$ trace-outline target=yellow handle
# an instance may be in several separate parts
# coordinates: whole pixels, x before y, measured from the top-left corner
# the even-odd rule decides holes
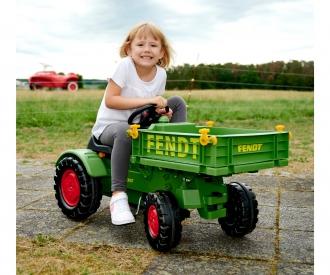
[[[285,125],[281,124],[279,124],[275,126],[276,131],[281,132],[283,132],[285,129]]]
[[[201,133],[200,140],[200,144],[204,146],[206,146],[208,143],[208,137],[207,133],[208,134],[210,130],[211,129],[203,128],[199,130],[200,135]]]
[[[217,137],[215,136],[210,136],[209,138],[210,142],[214,145],[216,145],[218,141],[217,142]]]
[[[281,132],[283,132],[285,129],[285,125],[281,124],[279,124],[275,126],[276,131]],[[289,140],[290,139],[292,139],[292,134],[290,130],[288,133]]]
[[[199,141],[200,139],[200,143],[202,146],[206,146],[208,143],[212,143],[214,145],[218,144],[217,143],[217,137],[215,136],[208,136],[208,134],[210,130],[211,129],[205,128],[203,128],[199,130],[199,132],[201,135]]]
[[[132,124],[134,125],[130,125],[130,129],[127,130],[128,136],[134,139],[138,138],[139,134],[138,132],[138,128],[140,128],[140,125],[138,124]]]
[[[209,120],[211,121],[207,121],[206,123],[207,127],[213,127],[215,123],[216,122]]]

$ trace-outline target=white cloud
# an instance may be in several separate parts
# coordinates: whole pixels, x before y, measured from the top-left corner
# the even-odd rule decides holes
[[[207,5],[207,2],[200,1],[194,0],[187,1],[169,0],[165,1],[161,0],[152,0],[151,2],[155,4],[161,5],[163,9],[171,11],[173,13],[177,14],[178,16],[183,15],[191,15],[204,14],[211,11],[209,10],[213,8]]]
[[[264,1],[256,0],[246,1],[206,0],[180,1],[170,0],[166,2],[159,0],[141,0],[137,2],[127,1],[89,0],[57,1],[17,0],[17,32],[16,77],[29,77],[37,68],[42,69],[40,62],[53,65],[54,69],[66,72],[73,71],[81,74],[86,78],[106,78],[109,72],[119,58],[118,49],[124,37],[131,27],[140,21],[152,21],[162,29],[169,39],[176,53],[174,64],[191,63],[222,63],[226,62],[249,63],[261,63],[276,60],[282,60],[287,61],[292,59],[309,60],[313,59],[313,6],[310,0],[288,1],[274,0]]]
[[[265,4],[253,7],[243,16],[235,20],[230,20],[227,22],[219,22],[209,28],[212,29],[212,35],[206,39],[195,36],[195,41],[188,46],[184,42],[174,43],[177,50],[177,63],[181,63],[185,62],[195,64],[196,62],[211,63],[224,63],[229,62],[247,64],[251,64],[264,63],[279,60],[289,61],[294,59],[301,60],[313,60],[313,23],[312,12],[307,2],[298,4],[293,2]]]

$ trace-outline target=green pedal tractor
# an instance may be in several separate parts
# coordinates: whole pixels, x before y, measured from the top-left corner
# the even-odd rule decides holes
[[[255,228],[258,220],[258,203],[255,195],[249,186],[239,182],[224,183],[223,177],[238,173],[253,172],[263,169],[288,165],[289,133],[279,126],[276,131],[265,131],[245,129],[214,127],[211,122],[204,126],[199,126],[192,123],[173,123],[159,122],[159,116],[155,111],[155,107],[150,105],[139,109],[129,118],[130,128],[127,133],[132,139],[132,151],[127,182],[127,191],[129,203],[137,208],[137,214],[141,206],[143,210],[146,237],[153,248],[159,251],[167,251],[179,244],[181,238],[182,228],[181,222],[190,216],[190,209],[197,209],[203,219],[217,219],[223,231],[230,236],[240,237],[252,232]],[[85,219],[98,210],[103,195],[111,196],[111,147],[100,144],[93,136],[89,142],[87,149],[78,149],[68,150],[62,153],[56,163],[55,181],[54,188],[59,207],[68,218],[75,220]],[[139,118],[139,124],[132,123]]]

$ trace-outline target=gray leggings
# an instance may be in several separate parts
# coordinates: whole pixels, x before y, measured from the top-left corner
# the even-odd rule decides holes
[[[117,122],[119,123],[112,124],[106,127],[103,132],[99,138],[102,144],[109,145],[113,147],[111,155],[111,171],[112,191],[126,191],[126,179],[127,179],[129,163],[131,151],[131,138],[128,137],[126,132],[129,127],[127,122]],[[186,122],[186,104],[184,100],[179,96],[173,96],[168,99],[168,106],[173,110],[173,114],[170,122]]]

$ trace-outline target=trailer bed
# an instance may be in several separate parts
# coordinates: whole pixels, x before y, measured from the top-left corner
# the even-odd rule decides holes
[[[132,151],[131,162],[149,166],[179,170],[216,176],[227,176],[233,174],[247,172],[255,172],[262,169],[288,165],[289,145],[289,133],[286,131],[279,132],[275,131],[231,128],[199,126],[193,123],[160,123],[153,124],[147,129],[139,129],[139,134],[138,138],[132,140]],[[200,141],[200,129],[209,129],[208,136],[216,139],[216,144],[210,143],[204,146]]]

